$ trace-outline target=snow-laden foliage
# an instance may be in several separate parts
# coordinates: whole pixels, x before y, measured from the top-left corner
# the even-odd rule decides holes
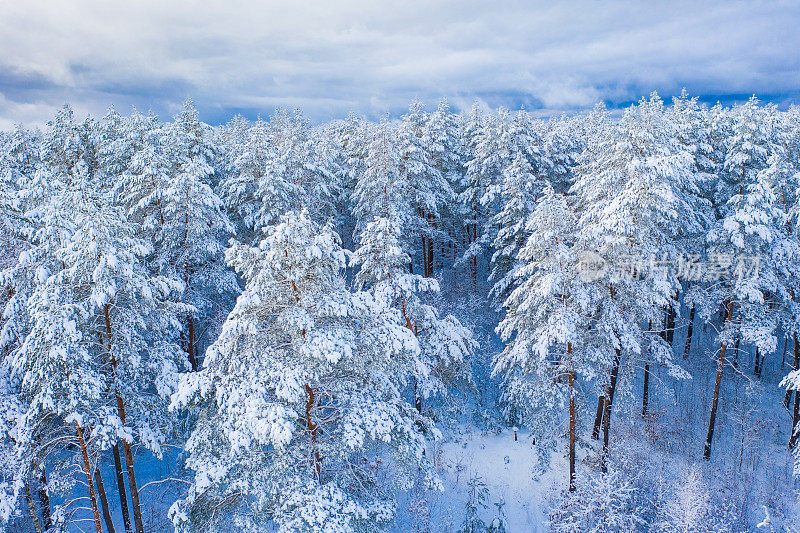
[[[505,301],[506,314],[497,329],[506,346],[495,359],[493,373],[502,377],[504,384],[504,397],[509,416],[518,409],[525,413],[523,421],[532,423],[540,448],[552,442],[555,419],[572,393],[575,375],[593,379],[604,362],[603,354],[589,345],[588,328],[593,299],[590,286],[583,281],[578,272],[574,246],[575,216],[563,195],[548,186],[533,212],[528,225],[530,236],[517,256],[525,263],[517,272],[517,286]],[[545,458],[550,451],[539,454]]]
[[[353,264],[361,266],[354,282],[359,289],[369,288],[374,296],[399,311],[404,325],[418,341],[420,352],[418,365],[414,369],[414,393],[418,408],[421,409],[422,400],[432,395],[446,394],[447,387],[470,382],[471,378],[469,358],[477,346],[469,329],[465,328],[452,314],[441,318],[436,308],[424,301],[427,296],[440,292],[437,280],[409,273],[407,267],[411,259],[402,250],[400,243],[401,228],[396,217],[385,216],[375,218],[363,231],[360,245],[353,257]]]
[[[707,107],[684,91],[667,105],[654,93],[618,113],[600,104],[587,113],[540,119],[525,111],[491,110],[479,102],[457,115],[444,99],[433,109],[416,100],[399,117],[373,121],[356,115],[314,126],[298,111],[276,110],[268,120],[237,118],[222,126],[204,124],[191,101],[169,122],[137,112],[81,118],[65,105],[41,131],[15,126],[0,136],[0,526],[9,529],[103,528],[105,510],[113,522],[129,488],[131,528],[193,530],[370,531],[388,529],[515,530],[522,504],[494,497],[490,471],[484,488],[471,468],[496,468],[488,454],[466,468],[461,457],[472,444],[515,436],[504,467],[523,455],[530,469],[515,484],[552,482],[569,488],[553,509],[553,530],[746,530],[791,521],[790,464],[800,473],[800,320],[800,110],[750,101]],[[171,476],[153,484],[151,462],[163,457]],[[709,467],[682,471],[699,457],[701,432]],[[147,496],[151,490],[175,503],[169,515]],[[140,501],[135,478],[141,464],[147,488]],[[663,465],[681,462],[661,479],[653,473]]]
[[[642,516],[643,512],[634,497],[635,488],[631,482],[625,479],[619,471],[610,468],[606,473],[580,480],[576,491],[562,494],[562,498],[557,499],[549,513],[550,529],[555,533],[570,533],[578,531],[590,533],[608,533],[620,531],[634,531],[645,523]]]
[[[196,473],[188,497],[174,506],[171,514],[178,530],[207,530],[231,519],[221,509],[233,511],[237,527],[251,531],[274,519],[281,531],[373,531],[394,515],[390,487],[379,483],[376,470],[392,467],[396,484],[407,483],[404,469],[425,465],[425,440],[437,435],[430,422],[403,399],[400,391],[414,368],[420,367],[418,342],[403,323],[399,312],[378,294],[347,291],[341,272],[349,258],[330,225],[317,226],[305,211],[286,214],[268,233],[257,248],[235,243],[226,253],[227,261],[247,283],[216,342],[210,347],[202,371],[187,375],[173,398],[174,407],[198,406],[198,423],[187,443],[188,465]]]

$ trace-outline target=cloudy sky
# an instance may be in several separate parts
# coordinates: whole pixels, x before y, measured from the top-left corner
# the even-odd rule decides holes
[[[132,107],[170,117],[186,97],[194,98],[205,122],[222,123],[238,112],[252,118],[270,115],[276,106],[302,108],[314,122],[356,111],[371,116],[400,112],[414,96],[432,104],[444,95],[457,107],[468,106],[476,97],[492,107],[503,105],[548,113],[586,108],[602,99],[612,106],[622,106],[655,89],[665,96],[676,94],[684,86],[707,101],[732,102],[756,93],[764,100],[784,104],[800,101],[800,1],[610,1],[592,0],[524,2],[329,0],[246,1],[132,0],[123,2],[100,0],[69,1],[0,0],[0,128],[19,121],[32,126],[45,122],[57,107],[69,101],[80,114],[102,114],[111,104],[126,114]]]

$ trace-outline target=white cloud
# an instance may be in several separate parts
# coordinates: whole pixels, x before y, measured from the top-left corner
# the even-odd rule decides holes
[[[588,107],[600,98],[623,103],[655,89],[672,94],[685,85],[694,94],[726,96],[754,93],[780,98],[799,93],[800,3],[785,1],[747,2],[634,2],[585,0],[561,3],[546,2],[408,1],[401,2],[349,1],[266,2],[184,0],[113,2],[90,0],[71,2],[0,2],[0,125],[14,121],[43,122],[63,101],[99,115],[113,102],[122,111],[133,105],[169,115],[186,96],[193,96],[207,121],[224,120],[237,111],[270,115],[274,106],[302,107],[314,119],[324,119],[355,110],[377,115],[389,110],[396,113],[415,95],[432,102],[444,94],[457,105],[479,97],[491,105],[541,107],[558,110]]]

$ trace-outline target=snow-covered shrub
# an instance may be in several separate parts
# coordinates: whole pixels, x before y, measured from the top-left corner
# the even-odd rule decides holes
[[[683,478],[674,485],[670,497],[658,508],[658,520],[654,525],[654,530],[661,533],[708,533],[720,531],[728,531],[731,527],[731,518],[724,508],[718,508],[714,503],[699,468],[694,466],[688,468]]]
[[[579,532],[596,533],[627,531],[633,531],[643,523],[642,511],[633,497],[635,489],[630,481],[626,480],[617,469],[609,467],[608,472],[586,477],[578,477],[575,491],[562,491],[555,499],[549,513],[550,530],[554,533],[575,533]]]

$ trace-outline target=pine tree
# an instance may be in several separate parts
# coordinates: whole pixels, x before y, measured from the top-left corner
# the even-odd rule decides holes
[[[498,230],[493,243],[494,251],[491,259],[492,269],[489,281],[495,283],[490,291],[490,296],[499,308],[514,288],[515,271],[518,266],[516,258],[519,251],[528,238],[527,224],[539,195],[549,181],[551,170],[554,166],[544,153],[544,144],[541,134],[537,129],[543,126],[531,124],[527,112],[521,111],[514,116],[514,137],[516,146],[511,164],[504,169],[500,195],[501,208],[495,216],[493,222]]]
[[[368,224],[372,222],[375,217],[391,215],[399,223],[405,223],[415,216],[410,200],[412,193],[410,185],[402,170],[402,155],[399,151],[395,130],[389,122],[385,119],[370,132],[369,144],[366,153],[365,167],[362,175],[358,177],[352,196],[356,221],[356,233],[353,240],[358,241],[360,235]]]
[[[205,126],[199,122],[198,112],[190,101],[169,128],[169,156],[174,164],[166,188],[162,193],[164,223],[159,228],[155,238],[156,261],[159,272],[176,280],[182,281],[186,288],[183,301],[197,310],[185,317],[185,349],[194,370],[199,368],[198,354],[197,318],[211,316],[213,310],[223,299],[237,293],[238,288],[235,279],[222,263],[223,241],[235,230],[222,209],[222,200],[212,191],[213,151]]]
[[[501,108],[496,115],[491,115],[482,120],[479,125],[470,122],[469,128],[477,127],[477,131],[471,135],[468,146],[469,150],[468,161],[459,199],[464,206],[466,213],[465,217],[470,229],[469,244],[464,254],[463,260],[471,262],[473,273],[477,268],[477,257],[493,244],[497,234],[496,216],[501,207],[501,199],[502,183],[505,169],[509,167],[514,159],[517,148],[515,140],[515,129],[508,110]]]
[[[701,316],[709,322],[722,307],[725,311],[721,331],[718,337],[717,370],[708,431],[704,449],[704,459],[710,459],[721,379],[727,350],[740,337],[747,342],[752,342],[762,353],[772,353],[777,347],[777,340],[774,334],[779,322],[776,306],[767,302],[776,296],[785,301],[791,300],[780,266],[796,254],[796,247],[784,232],[786,212],[779,207],[776,195],[776,177],[780,172],[769,163],[771,156],[780,157],[780,145],[776,145],[768,110],[762,109],[754,98],[745,104],[736,107],[729,118],[730,134],[726,140],[723,184],[731,195],[719,209],[719,216],[708,235],[710,259],[715,263],[717,280],[704,290],[698,289],[692,298],[701,304]],[[732,322],[735,309],[739,319]]]
[[[604,451],[608,446],[608,424],[620,366],[624,359],[644,362],[643,415],[648,409],[650,363],[664,365],[674,377],[688,377],[672,360],[672,352],[664,335],[654,335],[653,327],[666,331],[665,310],[675,304],[676,292],[680,287],[675,270],[668,266],[682,256],[681,235],[702,231],[701,221],[687,192],[692,190],[691,156],[674,138],[672,124],[665,116],[661,99],[654,93],[648,101],[644,99],[627,110],[618,124],[599,127],[595,137],[581,157],[572,191],[576,194],[580,216],[578,240],[582,253],[603,263],[604,268],[590,276],[598,288],[596,294],[599,313],[593,333],[595,348],[606,353],[609,377],[600,392],[593,436],[598,437],[601,422],[604,427]]]
[[[441,126],[437,127],[438,131],[431,129],[431,117],[425,112],[423,104],[418,100],[414,100],[409,108],[409,112],[403,116],[397,132],[398,149],[402,157],[400,171],[402,176],[408,183],[410,198],[410,217],[404,222],[407,238],[414,242],[417,237],[421,239],[423,273],[424,277],[433,277],[434,244],[444,238],[441,229],[441,212],[444,206],[454,195],[442,172],[446,163],[441,160],[442,151],[434,135],[441,134]]]
[[[600,352],[588,344],[588,318],[593,314],[590,307],[593,301],[591,288],[580,279],[575,248],[575,217],[565,197],[547,186],[530,219],[530,237],[517,256],[524,265],[517,272],[518,283],[505,302],[506,313],[497,330],[507,347],[495,358],[493,374],[503,377],[505,401],[522,407],[537,418],[537,429],[552,428],[561,407],[569,403],[569,490],[575,490],[576,396],[576,379],[580,376],[589,378],[595,375],[599,367],[607,363]],[[540,435],[540,441],[546,442],[545,435]]]
[[[396,217],[386,216],[376,217],[365,229],[353,258],[353,264],[361,266],[355,278],[356,287],[360,289],[369,288],[376,297],[399,311],[406,327],[418,340],[420,349],[419,366],[413,370],[415,404],[421,413],[424,399],[434,395],[446,395],[448,387],[471,382],[471,370],[469,358],[477,347],[470,330],[465,327],[452,314],[441,318],[436,308],[425,302],[425,297],[439,293],[439,283],[434,279],[409,273],[406,267],[411,259],[400,248],[401,227]]]
[[[424,464],[425,436],[436,434],[429,422],[402,399],[399,392],[411,369],[417,366],[417,342],[400,320],[399,314],[366,292],[349,293],[340,274],[348,259],[331,227],[314,225],[306,212],[291,212],[270,230],[258,248],[235,244],[225,253],[228,261],[245,280],[246,288],[226,321],[220,338],[210,347],[203,371],[185,377],[181,391],[173,397],[174,406],[195,405],[200,410],[197,426],[187,444],[188,466],[197,472],[188,496],[171,508],[177,530],[205,530],[218,527],[224,522],[246,531],[265,526],[272,518],[280,531],[305,531],[376,530],[394,515],[388,489],[379,484],[375,472],[391,461],[398,481]]]

